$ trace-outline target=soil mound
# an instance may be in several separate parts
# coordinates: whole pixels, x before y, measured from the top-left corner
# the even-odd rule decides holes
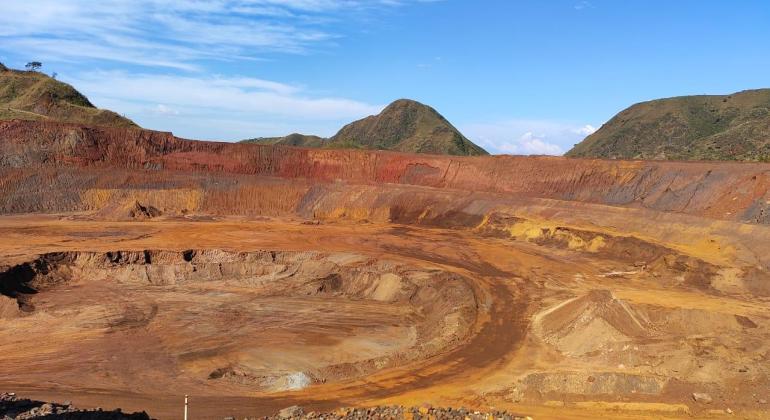
[[[631,340],[650,336],[652,325],[644,314],[636,310],[623,301],[618,299],[608,290],[593,290],[583,296],[566,301],[538,315],[536,325],[545,341],[553,345],[562,352],[572,355],[580,355],[595,351],[608,344]]]
[[[379,406],[364,408],[341,408],[331,412],[306,412],[301,407],[293,406],[284,409],[272,416],[264,417],[263,420],[346,420],[369,419],[396,420],[411,419],[415,420],[430,419],[455,420],[486,420],[490,419],[505,420],[522,420],[528,417],[502,410],[492,411],[479,411],[462,407],[458,408],[449,408],[425,406],[415,407],[393,406]]]
[[[84,420],[151,420],[146,412],[128,413],[124,413],[119,409],[109,411],[97,410],[81,410],[77,409],[68,403],[59,404],[33,400],[19,397],[12,393],[0,393],[0,415],[4,419],[18,420],[39,419]]]

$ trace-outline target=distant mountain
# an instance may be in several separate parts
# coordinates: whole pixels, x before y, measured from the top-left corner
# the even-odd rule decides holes
[[[137,126],[134,122],[111,111],[96,108],[87,98],[68,84],[58,81],[40,72],[12,70],[0,63],[0,120],[16,119],[31,120],[51,120],[92,125],[120,127],[130,127]]]
[[[566,154],[571,157],[593,157],[619,159],[722,160],[759,161],[770,161],[770,89],[744,91],[730,95],[710,95],[688,96],[655,100],[636,104],[622,111]]]
[[[488,155],[486,151],[466,138],[440,114],[432,108],[413,100],[401,99],[390,104],[378,115],[370,116],[346,125],[335,135],[329,139],[298,134],[293,134],[285,137],[263,138],[244,140],[249,143],[278,144],[307,147],[371,149],[390,150],[413,153],[445,154],[454,155]]]
[[[488,155],[486,151],[466,138],[440,114],[431,107],[412,100],[400,99],[390,104],[378,115],[370,116],[347,125],[329,140],[327,147],[341,148],[346,147],[391,150],[402,152],[459,155]]]
[[[305,135],[297,133],[294,133],[283,137],[263,137],[244,140],[240,143],[253,143],[269,145],[283,145],[301,147],[323,147],[325,143],[326,139],[318,136],[310,135]]]

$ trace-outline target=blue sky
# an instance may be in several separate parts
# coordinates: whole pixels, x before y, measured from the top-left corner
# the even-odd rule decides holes
[[[0,5],[0,61],[15,68],[35,59],[89,96],[96,105],[123,113],[143,126],[191,138],[227,140],[301,132],[330,136],[346,122],[375,113],[391,101],[406,96],[435,107],[467,136],[493,153],[561,154],[624,107],[643,100],[688,94],[723,93],[770,86],[770,1],[606,1],[555,0],[551,1],[389,0],[186,0],[1,0]]]

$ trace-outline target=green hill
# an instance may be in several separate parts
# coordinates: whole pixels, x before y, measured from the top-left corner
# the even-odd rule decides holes
[[[744,91],[730,95],[710,95],[688,96],[655,100],[636,104],[622,111],[566,154],[572,157],[592,157],[626,159],[717,160],[770,161],[770,89]]]
[[[431,107],[412,100],[402,99],[389,104],[379,115],[370,116],[347,125],[328,141],[327,147],[339,148],[346,147],[391,150],[402,152],[459,155],[488,155],[486,151],[473,143],[464,136],[441,115]]]
[[[244,140],[240,141],[243,143],[253,143],[271,145],[283,145],[301,147],[323,147],[325,139],[321,137],[312,135],[305,135],[297,133],[294,133],[283,137],[262,137]]]
[[[440,114],[432,108],[412,100],[401,99],[390,104],[378,115],[370,116],[346,125],[335,135],[329,139],[313,136],[294,134],[284,137],[273,137],[249,139],[242,142],[268,144],[277,144],[308,147],[374,149],[418,153],[461,155],[487,155],[486,151],[466,138]]]
[[[35,120],[51,120],[92,125],[96,125],[120,127],[132,127],[137,126],[134,122],[111,111],[96,108],[87,98],[71,86],[67,84],[54,79],[40,72],[12,70],[0,64],[0,120],[14,119]]]

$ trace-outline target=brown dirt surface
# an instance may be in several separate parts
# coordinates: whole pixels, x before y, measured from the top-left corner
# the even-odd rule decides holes
[[[768,164],[654,162],[502,157],[449,157],[349,150],[317,150],[182,140],[163,133],[17,121],[0,123],[0,388],[43,401],[71,400],[77,407],[143,411],[158,419],[181,417],[183,394],[189,394],[192,418],[268,416],[294,404],[314,412],[333,412],[340,407],[464,407],[484,413],[505,412],[536,418],[716,418],[734,413],[742,418],[767,418],[770,383],[770,253],[770,227],[763,215],[770,185]]]

